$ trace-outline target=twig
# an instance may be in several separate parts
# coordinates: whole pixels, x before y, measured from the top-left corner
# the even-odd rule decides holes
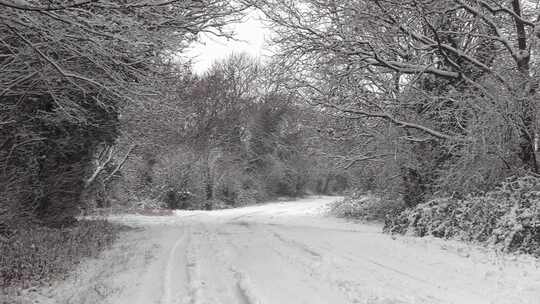
[[[122,167],[127,160],[132,151],[137,147],[137,145],[133,145],[127,152],[122,160],[115,168],[103,181],[104,182],[105,182],[112,178]]]
[[[68,5],[53,6],[43,7],[33,6],[21,3],[20,1],[17,3],[0,0],[0,6],[5,6],[14,9],[29,11],[47,11],[64,10],[81,6],[92,3],[98,2],[100,0],[86,0],[78,2]]]
[[[101,87],[107,90],[108,88],[92,79],[76,74],[68,72],[63,69],[57,63],[47,56],[32,43],[26,38],[18,33],[14,28],[7,24],[5,24],[11,31],[28,45],[41,57],[46,61],[53,66],[55,70],[63,76],[67,78],[72,78],[82,80],[93,84],[99,87]]]

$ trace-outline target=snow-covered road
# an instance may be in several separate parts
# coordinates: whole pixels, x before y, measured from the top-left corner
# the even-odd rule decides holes
[[[106,252],[101,259],[89,261],[81,266],[76,276],[54,289],[46,298],[62,303],[169,304],[198,303],[213,304],[265,304],[413,303],[513,303],[540,303],[540,263],[532,258],[504,256],[457,242],[382,235],[380,226],[355,223],[324,216],[325,205],[337,198],[323,197],[219,211],[179,211],[173,216],[160,217],[126,216],[113,219],[141,228],[127,232],[114,248]]]

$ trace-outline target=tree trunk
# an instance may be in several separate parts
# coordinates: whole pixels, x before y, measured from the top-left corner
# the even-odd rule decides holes
[[[212,175],[212,169],[210,165],[210,152],[208,151],[206,152],[205,153],[205,157],[203,165],[204,166],[205,184],[206,200],[209,201],[213,199],[214,197],[214,183]]]
[[[328,191],[329,186],[332,179],[333,179],[333,175],[330,175],[326,176],[323,188],[322,189],[322,193],[325,194],[329,194]]]
[[[425,190],[425,186],[421,175],[416,169],[410,168],[406,168],[402,167],[402,184],[404,192],[403,196],[403,200],[405,204],[409,207],[413,207],[419,204],[424,202]]]
[[[536,82],[530,75],[528,59],[522,59],[527,62],[522,63],[518,63],[520,75],[519,79],[520,85],[517,86],[515,94],[519,99],[521,114],[521,120],[519,123],[520,134],[519,141],[519,157],[527,169],[535,173],[539,173],[539,168],[537,156],[538,148],[538,126],[537,115],[538,107],[535,102],[536,88]]]
[[[512,9],[516,17],[514,19],[519,51],[514,54],[514,58],[520,75],[516,95],[521,98],[521,110],[522,124],[520,128],[520,137],[519,144],[520,150],[519,157],[527,168],[535,173],[539,173],[539,168],[536,155],[538,148],[535,143],[538,141],[537,122],[537,107],[533,101],[536,89],[536,82],[531,78],[530,67],[530,58],[531,60],[530,48],[527,42],[527,34],[524,23],[521,19],[522,13],[521,0],[512,0]]]

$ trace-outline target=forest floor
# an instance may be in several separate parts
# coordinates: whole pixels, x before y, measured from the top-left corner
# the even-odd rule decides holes
[[[129,215],[111,217],[113,221],[137,227],[123,233],[114,247],[104,252],[99,259],[88,259],[65,281],[44,289],[26,292],[26,297],[32,299],[32,303],[67,303],[80,304],[95,303],[134,304],[221,304],[380,303],[451,303],[468,304],[495,303],[499,304],[540,303],[540,261],[531,257],[499,254],[492,250],[459,242],[382,234],[380,225],[350,222],[326,216],[327,204],[337,199],[329,197],[315,197],[289,202],[281,202],[235,209],[211,211],[179,211],[169,216],[147,216]]]

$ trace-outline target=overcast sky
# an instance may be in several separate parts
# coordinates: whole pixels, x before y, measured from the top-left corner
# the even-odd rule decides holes
[[[228,40],[224,38],[212,36],[205,34],[201,35],[200,42],[194,43],[187,53],[188,57],[193,57],[194,66],[193,67],[195,72],[200,74],[207,70],[211,66],[214,61],[223,59],[232,53],[239,53],[244,52],[256,57],[263,57],[270,53],[265,48],[265,39],[268,38],[270,32],[260,20],[260,15],[252,11],[245,19],[243,23],[231,25],[230,28],[236,32],[236,39],[241,41]]]

